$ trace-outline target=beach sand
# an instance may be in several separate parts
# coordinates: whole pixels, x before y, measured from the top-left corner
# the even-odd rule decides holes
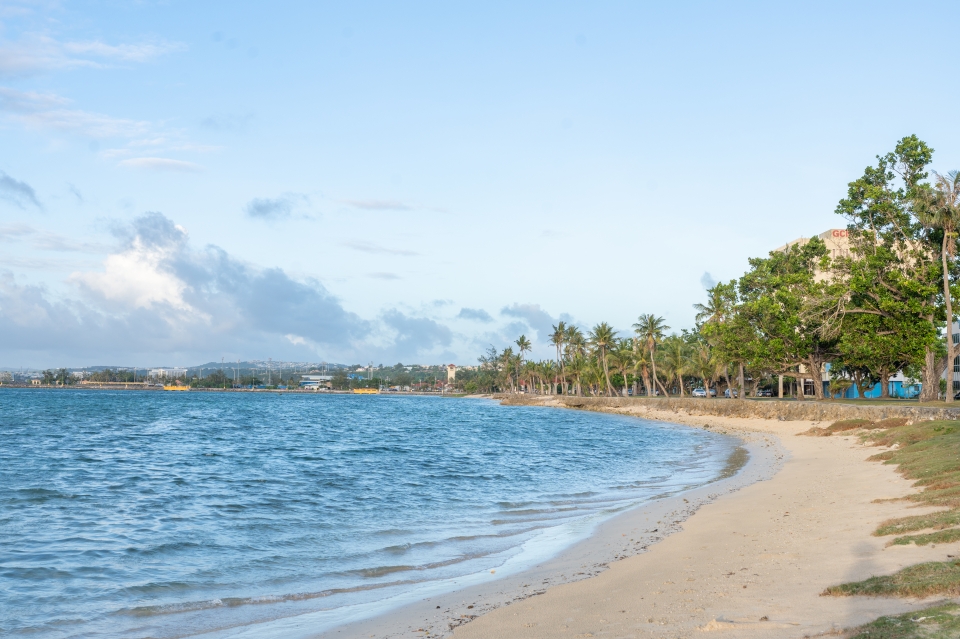
[[[910,507],[908,502],[878,502],[916,491],[890,466],[865,460],[879,449],[863,446],[854,436],[810,437],[796,435],[818,423],[700,416],[655,412],[636,406],[614,412],[710,429],[741,437],[752,459],[738,475],[681,495],[649,503],[607,521],[588,539],[525,572],[394,609],[378,617],[328,631],[323,637],[400,637],[453,636],[458,639],[577,637],[702,637],[805,637],[831,635],[882,616],[925,607],[943,599],[846,598],[820,597],[827,586],[893,572],[908,565],[960,555],[960,544],[929,546],[885,546],[888,539],[870,535],[883,519],[930,511]]]

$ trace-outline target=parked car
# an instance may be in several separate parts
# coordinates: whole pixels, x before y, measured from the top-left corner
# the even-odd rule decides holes
[[[697,388],[692,391],[692,396],[695,397],[705,398],[707,395],[705,389],[701,388]]]
[[[757,393],[757,397],[773,397],[773,395],[772,390],[768,389],[760,389]]]
[[[725,398],[730,398],[731,396],[731,389],[726,389],[724,393]],[[738,397],[738,392],[735,388],[732,392],[732,396],[735,398]]]

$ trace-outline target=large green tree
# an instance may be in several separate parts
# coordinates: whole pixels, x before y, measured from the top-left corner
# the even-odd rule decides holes
[[[818,312],[821,300],[835,297],[833,280],[817,276],[829,270],[830,263],[826,246],[819,238],[771,252],[767,258],[749,259],[750,269],[738,282],[742,305],[740,309],[754,337],[755,357],[762,362],[759,367],[801,379],[812,379],[816,399],[823,399],[823,372],[825,364],[836,356],[838,337],[830,323],[830,317]]]
[[[877,157],[876,166],[868,166],[861,177],[848,185],[847,197],[841,200],[835,212],[847,218],[851,255],[838,257],[834,269],[843,283],[844,292],[836,296],[837,304],[830,314],[841,323],[841,353],[853,367],[866,368],[875,376],[897,370],[905,362],[919,362],[923,382],[921,400],[934,400],[938,398],[940,377],[948,360],[944,347],[937,337],[944,320],[942,280],[956,278],[956,263],[941,260],[942,230],[921,221],[923,203],[929,201],[930,190],[925,181],[933,150],[914,135],[900,139],[893,152]],[[863,319],[861,315],[871,315],[875,319]]]

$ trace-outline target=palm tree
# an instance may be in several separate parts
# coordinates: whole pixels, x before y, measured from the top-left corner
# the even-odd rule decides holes
[[[586,368],[586,360],[581,354],[575,354],[570,360],[567,369],[572,377],[575,381],[574,385],[576,397],[582,396],[582,387],[581,378]]]
[[[567,328],[566,343],[568,351],[568,356],[572,357],[577,354],[582,355],[586,355],[586,340],[581,330],[575,326],[570,326]]]
[[[519,354],[520,352],[521,364],[523,361],[525,352],[529,352],[531,349],[531,344],[529,340],[524,336],[526,335],[522,335],[514,342],[518,346]]]
[[[690,371],[700,377],[703,382],[707,398],[711,398],[710,390],[717,375],[719,368],[718,364],[711,351],[710,347],[705,343],[701,343],[694,351],[690,360]]]
[[[643,381],[647,397],[651,396],[652,390],[650,380],[650,371],[651,361],[649,352],[642,346],[637,346],[640,344],[639,340],[633,340],[634,354],[634,370],[639,373]]]
[[[524,364],[524,353],[531,350],[531,343],[523,334],[514,342],[518,347],[519,353],[517,367],[517,381],[519,387],[520,377],[520,369]]]
[[[641,314],[633,327],[636,335],[646,346],[650,354],[650,359],[654,383],[657,383],[655,352],[656,346],[664,338],[664,332],[671,327],[665,325],[665,320],[652,314]]]
[[[551,387],[549,394],[551,395],[555,394],[556,388],[556,377],[558,368],[551,360],[545,360],[540,363],[540,374],[541,372],[543,382],[542,386],[549,380]]]
[[[708,300],[706,304],[694,304],[693,306],[697,313],[695,320],[697,324],[708,323],[722,323],[726,318],[729,312],[729,304],[724,285],[718,284],[708,290]]]
[[[948,380],[946,396],[946,402],[953,402],[953,365],[955,357],[955,349],[953,339],[953,319],[952,298],[950,290],[950,271],[947,264],[952,260],[960,226],[960,171],[950,171],[946,176],[933,172],[936,177],[934,188],[923,198],[918,212],[920,220],[928,227],[942,230],[943,234],[941,253],[943,291],[946,309],[946,343]]]
[[[664,341],[663,348],[663,360],[668,370],[671,381],[676,378],[680,397],[684,397],[683,388],[683,376],[687,371],[688,366],[687,357],[688,346],[680,336],[672,335]]]
[[[563,375],[563,362],[561,355],[566,337],[566,327],[565,322],[559,320],[558,324],[553,326],[553,331],[550,337],[551,342],[556,346],[556,357],[557,365],[561,379],[562,394],[566,396],[566,384]]]
[[[511,392],[515,392],[513,375],[514,369],[514,365],[516,358],[511,348],[507,347],[499,356],[499,365],[500,375],[503,376],[505,384],[510,387]]]
[[[614,329],[605,322],[601,322],[590,331],[589,338],[590,343],[598,352],[603,367],[603,371],[607,389],[608,396],[613,396],[613,389],[610,381],[607,354],[610,348],[614,346],[616,338]]]
[[[633,367],[634,361],[634,356],[632,340],[628,338],[618,341],[610,353],[611,366],[622,375],[624,381],[622,396],[629,397],[628,386],[628,376]]]

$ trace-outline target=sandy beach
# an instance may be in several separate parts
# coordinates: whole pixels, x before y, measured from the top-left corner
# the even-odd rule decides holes
[[[609,520],[586,540],[522,574],[501,578],[398,608],[378,617],[332,630],[321,636],[352,637],[400,637],[451,636],[459,638],[634,637],[692,637],[711,632],[724,637],[805,637],[833,635],[881,616],[926,607],[942,599],[838,598],[819,596],[826,587],[960,554],[960,544],[929,546],[886,546],[888,539],[870,535],[882,520],[926,512],[901,501],[886,501],[915,491],[891,466],[865,460],[879,449],[863,446],[855,436],[810,437],[797,435],[820,422],[693,416],[633,406],[610,411],[705,428],[741,437],[752,459],[738,475],[687,493],[647,504]]]

